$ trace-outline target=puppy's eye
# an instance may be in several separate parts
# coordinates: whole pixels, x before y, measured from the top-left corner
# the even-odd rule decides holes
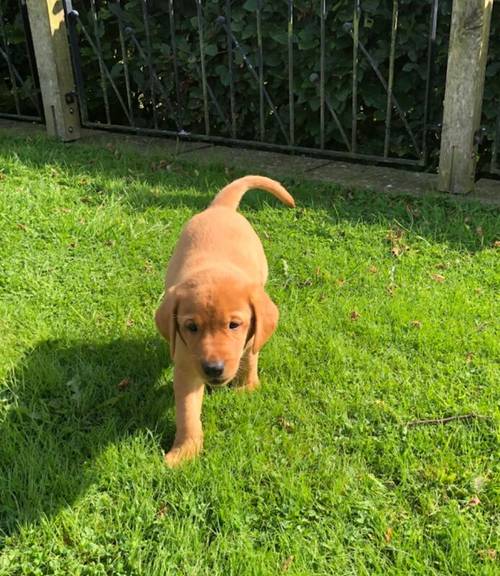
[[[193,322],[186,324],[186,328],[189,332],[196,333],[198,330],[198,326]]]
[[[229,324],[229,329],[232,330],[236,330],[240,325],[240,323],[233,321],[232,320]]]

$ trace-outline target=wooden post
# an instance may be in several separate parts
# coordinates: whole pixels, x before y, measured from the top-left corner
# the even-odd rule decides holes
[[[477,136],[480,125],[486,62],[493,0],[453,0],[443,119],[438,184],[440,190],[458,194],[466,194],[474,189],[475,172],[477,159]]]
[[[66,25],[64,15],[63,0],[27,0],[27,5],[36,61],[39,75],[47,132],[51,135],[59,137],[62,141],[71,141],[80,138],[80,126],[78,104],[74,94],[75,86],[71,64]]]

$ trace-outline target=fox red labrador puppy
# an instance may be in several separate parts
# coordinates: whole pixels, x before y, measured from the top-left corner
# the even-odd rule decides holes
[[[268,191],[290,207],[295,207],[294,199],[278,182],[262,176],[246,176],[234,181],[221,190],[206,210],[193,217],[184,228],[168,266],[164,298],[154,317],[159,331],[170,344],[170,352],[174,367],[174,388],[176,412],[176,434],[174,444],[164,458],[171,467],[196,456],[202,450],[203,440],[201,410],[205,385],[224,386],[237,378],[241,386],[251,390],[259,385],[257,367],[259,351],[273,333],[277,325],[279,314],[276,306],[264,290],[268,274],[268,266],[261,242],[248,221],[237,210],[241,198],[248,189],[259,188]]]

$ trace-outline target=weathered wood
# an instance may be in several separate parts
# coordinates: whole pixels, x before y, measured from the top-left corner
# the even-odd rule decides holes
[[[473,190],[477,157],[477,136],[480,125],[486,63],[492,6],[493,0],[453,0],[449,50],[447,71],[439,170],[439,189],[457,194],[464,194]]]
[[[40,82],[47,132],[65,141],[77,140],[80,136],[80,128],[78,106],[74,93],[74,83],[62,0],[27,0],[27,5],[33,40],[34,49]]]

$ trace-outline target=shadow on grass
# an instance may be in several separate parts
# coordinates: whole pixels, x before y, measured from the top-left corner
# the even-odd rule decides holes
[[[217,190],[231,180],[247,172],[244,167],[238,170],[220,165],[198,166],[189,162],[189,155],[175,155],[167,148],[163,155],[157,144],[148,152],[147,139],[143,148],[127,143],[118,148],[115,134],[107,144],[104,136],[95,142],[64,145],[39,135],[32,138],[20,137],[0,141],[0,155],[15,155],[16,159],[34,170],[53,168],[58,172],[53,176],[68,185],[75,186],[74,180],[64,180],[75,178],[82,201],[91,205],[105,204],[110,195],[121,200],[132,211],[143,211],[152,208],[168,209],[187,208],[195,212],[204,209],[210,202]],[[431,242],[445,243],[456,249],[475,252],[492,245],[498,234],[499,208],[482,206],[475,202],[459,201],[452,197],[433,194],[425,198],[414,198],[407,195],[383,195],[368,191],[342,189],[334,184],[306,182],[299,176],[281,179],[296,199],[298,208],[315,209],[326,212],[326,220],[332,223],[375,224],[389,228],[400,227]],[[261,191],[246,196],[241,208],[248,212],[261,209],[264,203],[280,204]]]
[[[42,517],[54,515],[61,508],[71,503],[93,483],[92,473],[88,463],[97,457],[107,446],[141,430],[152,430],[162,438],[163,449],[173,438],[175,424],[166,417],[168,409],[173,403],[172,387],[158,383],[168,357],[160,338],[153,340],[129,340],[119,339],[109,343],[93,344],[82,342],[48,341],[37,345],[7,377],[0,400],[4,406],[6,416],[0,423],[0,536],[13,534],[20,524],[35,523]]]

